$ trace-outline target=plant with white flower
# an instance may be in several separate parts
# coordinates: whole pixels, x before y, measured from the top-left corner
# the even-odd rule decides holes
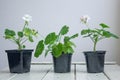
[[[29,22],[32,21],[32,16],[28,15],[29,14],[25,14],[22,18],[25,22],[24,27],[29,25]],[[23,29],[24,29],[24,28],[23,27]]]
[[[17,44],[18,48],[18,50],[21,50],[25,48],[26,47],[24,43],[28,41],[30,42],[34,42],[33,37],[36,37],[38,33],[36,30],[32,29],[31,30],[28,26],[30,21],[32,21],[32,16],[28,15],[24,15],[26,16],[22,17],[25,22],[22,30],[21,31],[15,32],[14,30],[6,29],[5,28],[4,37],[6,39],[8,39],[16,44]]]
[[[90,29],[91,28],[85,29],[84,28],[81,32],[81,36],[82,34],[84,38],[89,37],[92,41],[94,46],[93,47],[93,51],[96,51],[96,46],[98,42],[106,38],[111,38],[112,37],[117,39],[120,38],[116,35],[107,30],[109,28],[111,28],[109,26],[104,23],[101,23],[99,24],[100,28]],[[80,19],[83,24],[84,22],[85,26],[88,22],[89,18],[90,20],[89,16],[82,16]],[[87,26],[88,26],[89,25],[87,25]]]
[[[27,22],[33,21],[32,20],[32,16],[31,16],[27,14],[23,16],[22,19],[26,21]]]
[[[85,16],[80,17],[80,21],[84,24],[88,24],[87,23],[90,19],[91,18],[87,15],[83,15]]]

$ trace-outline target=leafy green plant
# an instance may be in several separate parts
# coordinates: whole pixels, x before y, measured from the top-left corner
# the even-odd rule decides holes
[[[21,31],[15,32],[14,30],[6,29],[5,30],[4,34],[4,38],[9,40],[13,42],[18,46],[18,50],[21,50],[25,48],[24,42],[25,43],[27,41],[34,42],[33,37],[34,36],[35,36],[39,33],[33,29],[28,28],[29,21],[31,21],[31,16],[27,15],[26,15],[22,18],[26,21],[25,22],[23,29]]]
[[[50,33],[46,36],[44,40],[40,40],[37,45],[36,48],[34,56],[37,57],[39,57],[39,54],[40,56],[45,49],[45,55],[46,57],[49,52],[52,53],[53,56],[58,57],[61,55],[63,54],[61,53],[68,54],[72,54],[74,51],[72,46],[76,47],[75,46],[75,44],[70,40],[75,38],[78,37],[78,34],[75,34],[71,36],[65,36],[69,31],[69,27],[65,25],[64,25],[58,34],[57,34],[54,32]]]
[[[117,39],[120,38],[116,35],[107,30],[109,28],[111,28],[109,26],[104,23],[101,23],[99,24],[100,28],[90,29],[91,28],[85,29],[84,28],[81,32],[81,36],[82,34],[84,38],[87,37],[89,37],[92,41],[94,45],[93,47],[93,51],[96,51],[96,46],[99,41],[106,38],[111,38],[112,37]],[[81,18],[81,22],[85,24],[86,25],[88,21],[88,19],[91,19],[87,17],[89,16],[85,17],[87,16],[85,16]]]

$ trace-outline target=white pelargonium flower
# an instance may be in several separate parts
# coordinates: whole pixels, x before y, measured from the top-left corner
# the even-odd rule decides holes
[[[32,21],[32,16],[31,16],[27,14],[23,16],[22,19],[28,22]]]
[[[81,22],[86,24],[89,20],[91,18],[87,15],[83,15],[85,16],[80,17]]]

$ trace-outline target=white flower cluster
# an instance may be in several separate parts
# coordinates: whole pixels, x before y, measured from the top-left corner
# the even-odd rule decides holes
[[[85,24],[89,21],[90,17],[87,15],[85,15],[80,18],[81,22]]]
[[[22,19],[28,22],[32,21],[32,16],[31,16],[27,14],[23,16]]]

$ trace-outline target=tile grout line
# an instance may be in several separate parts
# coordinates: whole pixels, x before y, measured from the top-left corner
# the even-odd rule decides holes
[[[13,79],[16,75],[17,77],[17,74],[14,74],[13,76],[8,79],[9,80]]]
[[[33,62],[30,64],[35,65],[43,65],[54,64],[51,62]],[[86,65],[86,63],[84,62],[73,62],[70,64],[75,65],[73,64],[80,65]],[[117,63],[115,62],[105,62],[105,65],[115,65]]]
[[[53,68],[52,67],[48,70],[47,70],[46,74],[43,76],[41,80],[43,80],[48,73],[49,72],[51,72],[49,71]]]
[[[74,80],[76,80],[76,64],[74,64]]]
[[[104,72],[102,73],[108,78],[106,79],[111,80],[108,75]]]

